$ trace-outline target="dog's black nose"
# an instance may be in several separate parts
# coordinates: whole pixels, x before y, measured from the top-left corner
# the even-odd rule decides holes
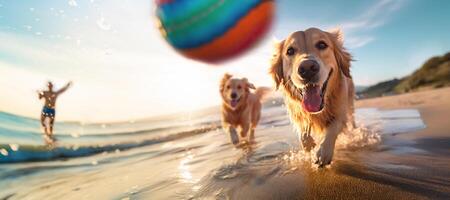
[[[231,96],[232,100],[233,99],[237,98],[237,94],[236,93],[232,93]]]
[[[320,67],[317,61],[313,60],[306,60],[302,62],[301,62],[300,66],[298,69],[298,73],[302,79],[309,81],[310,80],[320,71]]]

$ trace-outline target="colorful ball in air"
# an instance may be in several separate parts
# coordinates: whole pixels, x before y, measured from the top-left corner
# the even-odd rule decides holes
[[[256,44],[269,30],[274,16],[275,4],[273,0],[156,0],[156,14],[158,21],[158,27],[162,35],[171,46],[186,57],[193,59],[211,63],[223,61],[232,58],[241,54]]]

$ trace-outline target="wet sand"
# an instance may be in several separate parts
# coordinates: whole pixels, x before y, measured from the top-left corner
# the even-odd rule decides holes
[[[356,179],[356,182],[361,181],[366,182],[370,189],[363,192],[359,192],[358,196],[365,192],[366,197],[378,198],[415,199],[427,198],[436,199],[450,199],[450,88],[443,88],[434,90],[411,93],[401,95],[362,100],[356,102],[356,108],[367,107],[374,107],[384,109],[413,108],[418,109],[427,127],[424,129],[406,134],[401,134],[392,136],[387,143],[398,143],[410,148],[396,154],[382,153],[372,153],[370,157],[375,161],[391,162],[396,164],[392,168],[386,167],[382,170],[378,169],[373,169],[353,170],[350,166],[346,168],[337,166],[337,171]],[[336,190],[343,191],[354,192],[365,187],[356,183],[349,189]]]

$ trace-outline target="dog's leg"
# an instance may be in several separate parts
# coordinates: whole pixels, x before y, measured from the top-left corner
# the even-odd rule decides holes
[[[228,129],[228,130],[230,137],[231,140],[234,145],[238,144],[239,142],[239,135],[238,137],[237,132],[235,128],[230,126]]]
[[[235,145],[239,143],[239,135],[238,137],[236,129],[233,126],[227,123],[223,122],[222,125],[223,128],[225,132],[229,134],[231,142]]]
[[[336,140],[338,135],[342,130],[344,126],[343,122],[339,121],[335,121],[325,129],[325,137],[323,141],[320,146],[319,150],[316,153],[316,157],[315,164],[318,164],[319,167],[322,167],[331,163],[333,157],[335,145]]]
[[[240,135],[242,138],[246,138],[250,128],[250,124],[249,123],[245,123],[241,126]]]
[[[315,144],[314,140],[309,133],[305,132],[300,134],[302,135],[300,136],[301,140],[302,147],[305,152],[309,152],[314,148],[316,144]]]
[[[250,141],[254,141],[254,137],[255,139],[254,134],[255,130],[253,127],[250,131],[249,141],[250,139]]]

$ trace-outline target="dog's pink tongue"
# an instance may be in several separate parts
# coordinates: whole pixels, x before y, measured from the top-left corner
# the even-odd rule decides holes
[[[238,102],[237,100],[231,100],[231,102],[230,103],[232,107],[236,107]]]
[[[303,101],[302,103],[303,109],[307,111],[308,112],[316,112],[320,111],[321,101],[322,103],[322,98],[320,94],[320,91],[319,87],[307,87],[303,95]]]

